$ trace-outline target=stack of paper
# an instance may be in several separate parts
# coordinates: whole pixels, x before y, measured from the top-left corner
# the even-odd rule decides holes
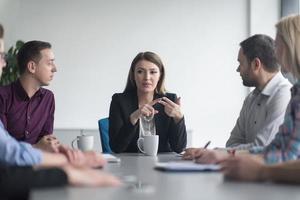
[[[168,171],[218,171],[221,169],[220,165],[212,164],[198,164],[191,161],[173,161],[171,162],[158,162],[155,166],[156,169]]]

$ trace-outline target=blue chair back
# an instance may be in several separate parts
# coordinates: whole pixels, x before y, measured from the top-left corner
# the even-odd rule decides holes
[[[102,148],[102,152],[105,153],[113,153],[110,147],[109,142],[109,120],[108,118],[104,118],[99,120],[98,119],[98,124],[100,135],[101,142]]]

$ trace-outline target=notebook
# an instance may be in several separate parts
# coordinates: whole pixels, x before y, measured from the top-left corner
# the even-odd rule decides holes
[[[221,169],[220,165],[212,164],[198,164],[191,161],[173,161],[169,162],[160,162],[156,163],[155,168],[156,169],[166,171],[218,171]]]

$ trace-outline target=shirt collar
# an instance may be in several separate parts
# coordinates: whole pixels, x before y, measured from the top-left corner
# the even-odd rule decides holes
[[[13,83],[13,85],[15,89],[16,94],[21,98],[19,99],[25,100],[30,99],[23,87],[19,79]],[[38,97],[44,95],[45,92],[43,88],[40,88],[34,95],[33,97]]]
[[[282,72],[278,72],[277,74],[273,76],[273,77],[267,84],[262,91],[261,94],[268,96],[270,96],[276,91],[276,87],[278,87],[278,84],[284,79],[285,79],[281,73]]]
[[[300,87],[300,80],[298,80],[293,86],[291,89],[291,92],[293,96],[297,95],[298,91],[299,93]]]

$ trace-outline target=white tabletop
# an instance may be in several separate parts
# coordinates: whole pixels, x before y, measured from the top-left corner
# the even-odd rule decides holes
[[[103,169],[123,178],[127,182],[124,186],[116,188],[79,188],[69,187],[54,189],[37,190],[32,192],[31,199],[35,200],[50,199],[48,200],[61,199],[77,200],[81,199],[90,200],[108,199],[123,200],[146,199],[165,200],[170,199],[174,200],[195,199],[215,200],[220,199],[224,200],[257,199],[267,200],[286,199],[291,200],[296,199],[300,199],[300,186],[287,185],[268,183],[249,183],[224,180],[222,174],[218,172],[164,172],[155,170],[154,166],[157,161],[161,162],[180,159],[174,154],[160,154],[156,157],[145,156],[141,154],[120,154],[116,156],[121,158],[121,163],[110,163]]]

